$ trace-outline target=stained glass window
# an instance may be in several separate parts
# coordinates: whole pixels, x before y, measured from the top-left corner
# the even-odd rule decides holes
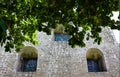
[[[67,42],[70,38],[70,36],[66,34],[59,33],[55,33],[55,41],[66,41]]]
[[[98,60],[87,60],[88,70],[90,72],[100,72],[100,70]]]
[[[23,59],[22,66],[22,71],[25,72],[35,72],[37,67],[37,59]]]

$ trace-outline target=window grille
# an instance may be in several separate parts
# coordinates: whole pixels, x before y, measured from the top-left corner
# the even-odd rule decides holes
[[[26,72],[35,72],[37,67],[37,59],[23,59],[21,66],[21,71]]]
[[[90,72],[99,72],[100,70],[99,64],[97,59],[96,61],[94,60],[87,60],[88,70]]]

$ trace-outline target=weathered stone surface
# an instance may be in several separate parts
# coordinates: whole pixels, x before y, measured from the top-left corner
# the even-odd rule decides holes
[[[71,48],[67,43],[63,42],[55,42],[54,39],[54,35],[52,31],[52,35],[49,35],[49,36],[42,32],[37,34],[39,35],[38,38],[39,39],[41,43],[39,45],[35,46],[34,46],[38,51],[38,58],[37,71],[35,72],[17,72],[17,69],[19,61],[19,54],[15,53],[16,52],[10,53],[5,53],[3,47],[0,47],[0,53],[1,51],[0,58],[0,77],[120,77],[119,75],[120,69],[120,55],[119,55],[120,53],[118,44],[116,43],[113,36],[112,36],[109,28],[105,28],[101,34],[103,38],[103,42],[101,45],[93,44],[93,40],[91,38],[89,41],[85,41],[86,43],[86,47],[84,48],[77,47],[75,48]],[[100,50],[103,54],[104,59],[107,70],[106,72],[88,72],[86,54],[89,48],[96,48]],[[32,46],[31,44],[27,43],[24,44],[27,46]],[[14,52],[14,49],[13,50]]]

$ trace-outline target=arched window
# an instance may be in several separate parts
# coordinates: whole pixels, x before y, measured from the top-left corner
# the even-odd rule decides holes
[[[104,60],[102,52],[98,49],[96,48],[92,48],[88,50],[86,56],[87,60],[88,72],[101,72],[106,71],[105,63]]]
[[[63,25],[59,24],[60,25],[57,25],[56,29],[54,31],[55,37],[55,41],[63,41],[67,42],[70,38],[70,35],[66,34],[64,30],[65,29]]]
[[[18,71],[23,72],[35,72],[37,68],[37,62],[38,54],[37,49],[31,46],[25,46],[25,47],[21,49],[20,54],[20,59],[18,67]]]

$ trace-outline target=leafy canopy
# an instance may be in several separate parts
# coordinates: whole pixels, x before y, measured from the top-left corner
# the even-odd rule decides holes
[[[89,38],[93,38],[96,43],[100,44],[102,39],[99,35],[100,31],[101,33],[101,28],[107,26],[113,28],[111,29],[116,29],[120,30],[119,23],[120,25],[120,22],[119,21],[115,22],[114,20],[111,20],[112,15],[113,17],[112,11],[117,11],[119,10],[118,5],[118,0],[91,0],[93,1],[87,0],[0,0],[0,44],[5,47],[5,51],[7,51],[11,52],[11,48],[16,48],[16,52],[17,51],[24,46],[23,42],[27,41],[33,43],[33,44],[37,44],[37,41],[35,40],[36,36],[36,31],[41,31],[45,32],[49,35],[51,33],[51,29],[55,29],[57,25],[62,24],[64,27],[67,34],[71,35],[71,39],[69,40],[69,44],[73,47],[76,45],[83,47],[85,46],[83,39],[85,39],[89,40]]]

